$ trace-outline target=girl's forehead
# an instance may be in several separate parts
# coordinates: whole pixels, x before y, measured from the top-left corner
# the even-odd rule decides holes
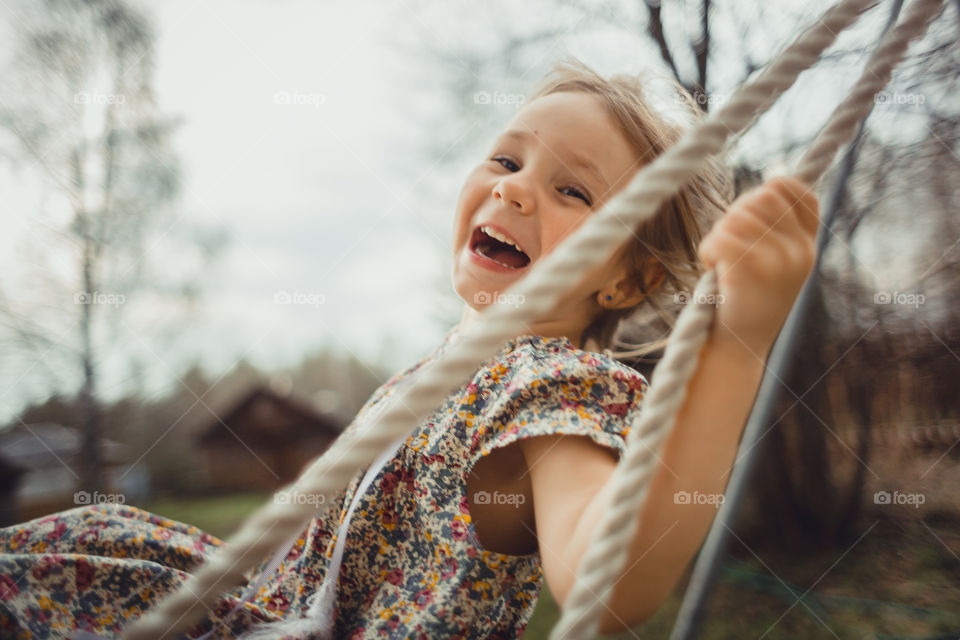
[[[634,163],[634,154],[631,147],[598,97],[582,92],[560,92],[539,97],[524,105],[501,132],[497,140],[503,142],[514,142],[526,145],[541,145],[558,153],[565,150],[590,158],[613,174],[623,173],[620,165],[628,166]]]
[[[526,128],[531,130],[541,127],[549,128],[556,127],[562,128],[577,124],[579,129],[585,127],[599,132],[605,130],[616,135],[615,128],[598,97],[582,92],[559,92],[536,98],[523,106],[509,123],[506,129]]]

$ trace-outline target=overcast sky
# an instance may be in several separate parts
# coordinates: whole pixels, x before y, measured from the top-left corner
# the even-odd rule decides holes
[[[207,357],[222,362],[245,350],[258,362],[295,362],[303,353],[327,342],[349,347],[365,358],[376,358],[384,346],[403,345],[390,354],[395,366],[437,339],[437,328],[418,323],[418,313],[434,296],[427,286],[430,274],[442,268],[442,256],[426,235],[443,233],[418,222],[416,190],[409,190],[386,157],[402,142],[405,131],[395,106],[405,78],[385,34],[392,14],[378,9],[373,2],[341,3],[333,10],[316,2],[206,1],[180,0],[156,4],[159,34],[157,86],[160,103],[170,112],[187,115],[178,145],[185,163],[186,187],[182,210],[192,219],[225,226],[231,238],[209,290],[205,324],[222,339],[197,345]],[[274,305],[274,296],[286,292],[316,295],[304,304]],[[384,326],[387,313],[395,326]]]

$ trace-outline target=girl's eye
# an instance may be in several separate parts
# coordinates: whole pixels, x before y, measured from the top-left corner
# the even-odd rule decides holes
[[[505,157],[500,156],[492,158],[492,160],[497,162],[512,172],[518,171],[519,167],[511,160]]]
[[[564,187],[559,189],[560,192],[573,197],[580,199],[589,206],[591,206],[590,198],[578,189],[574,187]]]

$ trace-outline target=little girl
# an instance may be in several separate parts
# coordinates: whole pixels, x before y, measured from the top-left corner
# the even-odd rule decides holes
[[[333,505],[302,532],[277,570],[266,574],[267,560],[246,576],[260,588],[245,585],[226,595],[188,637],[237,638],[255,627],[301,638],[318,636],[292,623],[305,616],[329,569],[338,537],[344,538],[333,612],[333,635],[338,638],[517,638],[524,630],[544,582],[562,607],[585,548],[609,501],[610,478],[648,386],[641,374],[610,356],[620,322],[646,306],[665,312],[665,302],[688,290],[705,267],[718,270],[718,311],[685,404],[663,449],[626,565],[602,622],[601,632],[623,631],[646,620],[666,598],[703,539],[716,510],[769,349],[813,262],[817,201],[805,186],[792,178],[771,181],[729,206],[722,172],[714,168],[680,191],[605,264],[586,273],[548,316],[508,343],[408,437],[360,492],[362,471],[336,497]],[[603,78],[578,62],[560,64],[544,79],[466,180],[455,209],[452,284],[466,304],[461,321],[432,353],[378,388],[350,426],[353,430],[412,373],[441,354],[488,304],[495,301],[629,181],[635,172],[676,141],[680,132],[653,113],[636,78]],[[9,638],[68,637],[78,628],[111,638],[177,585],[222,542],[195,528],[132,507],[99,505],[66,511],[0,531],[0,634]]]

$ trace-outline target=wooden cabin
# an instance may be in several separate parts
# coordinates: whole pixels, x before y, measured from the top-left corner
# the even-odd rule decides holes
[[[211,418],[207,427],[199,431],[198,442],[200,457],[205,462],[207,486],[216,491],[274,490],[294,480],[305,465],[324,451],[338,437],[344,426],[339,419],[318,409],[309,401],[288,393],[279,392],[267,385],[258,385],[240,397],[224,410],[217,412],[219,417]]]

